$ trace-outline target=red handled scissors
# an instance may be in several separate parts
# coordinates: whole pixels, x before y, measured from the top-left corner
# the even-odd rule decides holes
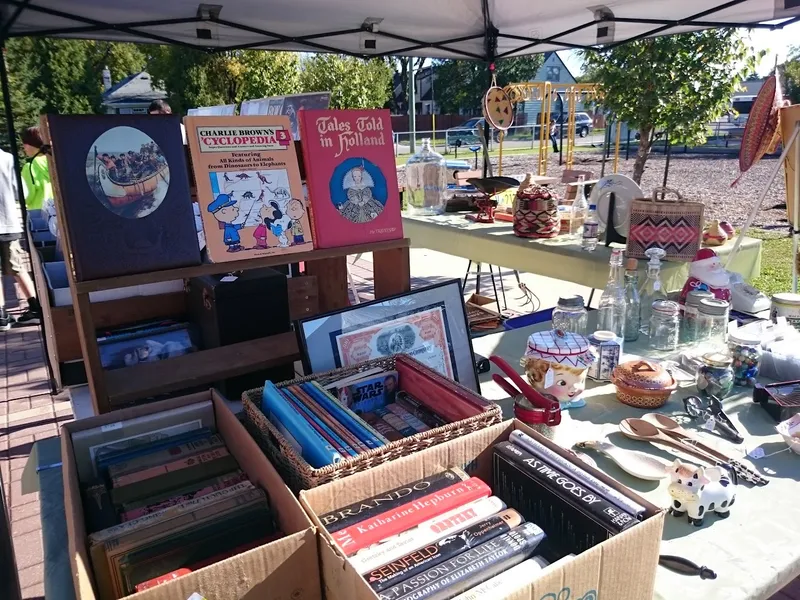
[[[489,360],[493,363],[510,378],[513,384],[500,375],[495,373],[492,378],[500,387],[514,399],[514,413],[517,418],[527,424],[544,424],[552,427],[561,423],[561,411],[560,404],[556,401],[548,398],[533,388],[503,359],[497,356],[491,356]]]

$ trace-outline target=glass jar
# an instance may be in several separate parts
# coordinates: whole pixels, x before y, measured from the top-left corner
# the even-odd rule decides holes
[[[732,359],[726,354],[718,352],[705,353],[701,358],[701,363],[696,376],[696,383],[699,393],[704,397],[710,397],[721,400],[727,396],[732,390],[734,383],[734,372],[732,366]]]
[[[762,356],[761,341],[759,336],[751,333],[738,331],[729,334],[728,347],[732,360],[732,365],[735,385],[755,385],[756,379],[758,375]]]
[[[685,344],[692,344],[698,341],[698,328],[699,306],[702,299],[707,298],[714,298],[714,293],[704,290],[693,290],[687,294],[682,315],[680,335],[680,343]]]
[[[652,305],[652,309],[649,326],[649,347],[656,350],[665,351],[673,351],[677,349],[679,334],[679,305],[675,302],[667,300],[656,300]]]
[[[447,201],[447,191],[448,171],[445,158],[431,148],[429,139],[423,139],[421,149],[409,158],[406,164],[405,174],[406,178],[406,193],[407,209],[410,214],[419,215],[432,215],[444,213]]]
[[[584,300],[582,296],[578,295],[571,295],[573,296],[560,297],[552,315],[552,323],[553,329],[575,333],[584,336],[586,335],[588,320],[588,313],[584,306]]]
[[[706,343],[711,346],[722,348],[726,345],[729,317],[730,305],[727,301],[714,298],[704,298],[700,300],[698,319],[698,330],[697,341]]]

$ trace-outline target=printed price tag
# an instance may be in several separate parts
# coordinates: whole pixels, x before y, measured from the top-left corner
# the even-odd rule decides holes
[[[653,290],[658,291],[661,289],[661,282],[658,280],[653,283]]]
[[[544,388],[548,388],[552,386],[554,382],[554,372],[552,368],[549,368],[545,375],[544,382]]]
[[[238,278],[238,276],[232,275],[228,275],[220,279],[220,282],[227,283],[236,281]]]
[[[762,447],[757,447],[749,452],[748,451],[748,456],[753,459],[759,459],[764,457],[765,453]]]
[[[117,422],[109,424],[108,424],[101,426],[101,431],[105,433],[105,432],[109,432],[117,430],[122,428],[122,422]]]
[[[715,428],[716,420],[712,417],[710,417],[710,418],[706,420],[704,424],[703,423],[702,428],[709,431],[713,431]]]

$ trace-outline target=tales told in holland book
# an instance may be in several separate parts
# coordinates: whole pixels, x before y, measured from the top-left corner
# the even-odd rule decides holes
[[[235,116],[231,117],[186,117],[185,122],[197,188],[201,215],[210,261],[223,262],[272,255],[313,250],[312,234],[288,118],[284,116]]]
[[[390,118],[388,110],[305,110],[299,112],[309,195],[312,207],[316,246],[320,248],[329,248],[402,238],[403,234]]]

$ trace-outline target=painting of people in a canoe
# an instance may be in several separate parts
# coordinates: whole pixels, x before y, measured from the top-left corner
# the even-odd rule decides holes
[[[166,196],[170,180],[169,166],[161,149],[147,134],[133,127],[119,126],[107,130],[97,138],[90,148],[86,163],[86,171],[88,182],[95,195],[104,206],[117,215],[131,219],[144,217],[154,212],[161,204]]]

